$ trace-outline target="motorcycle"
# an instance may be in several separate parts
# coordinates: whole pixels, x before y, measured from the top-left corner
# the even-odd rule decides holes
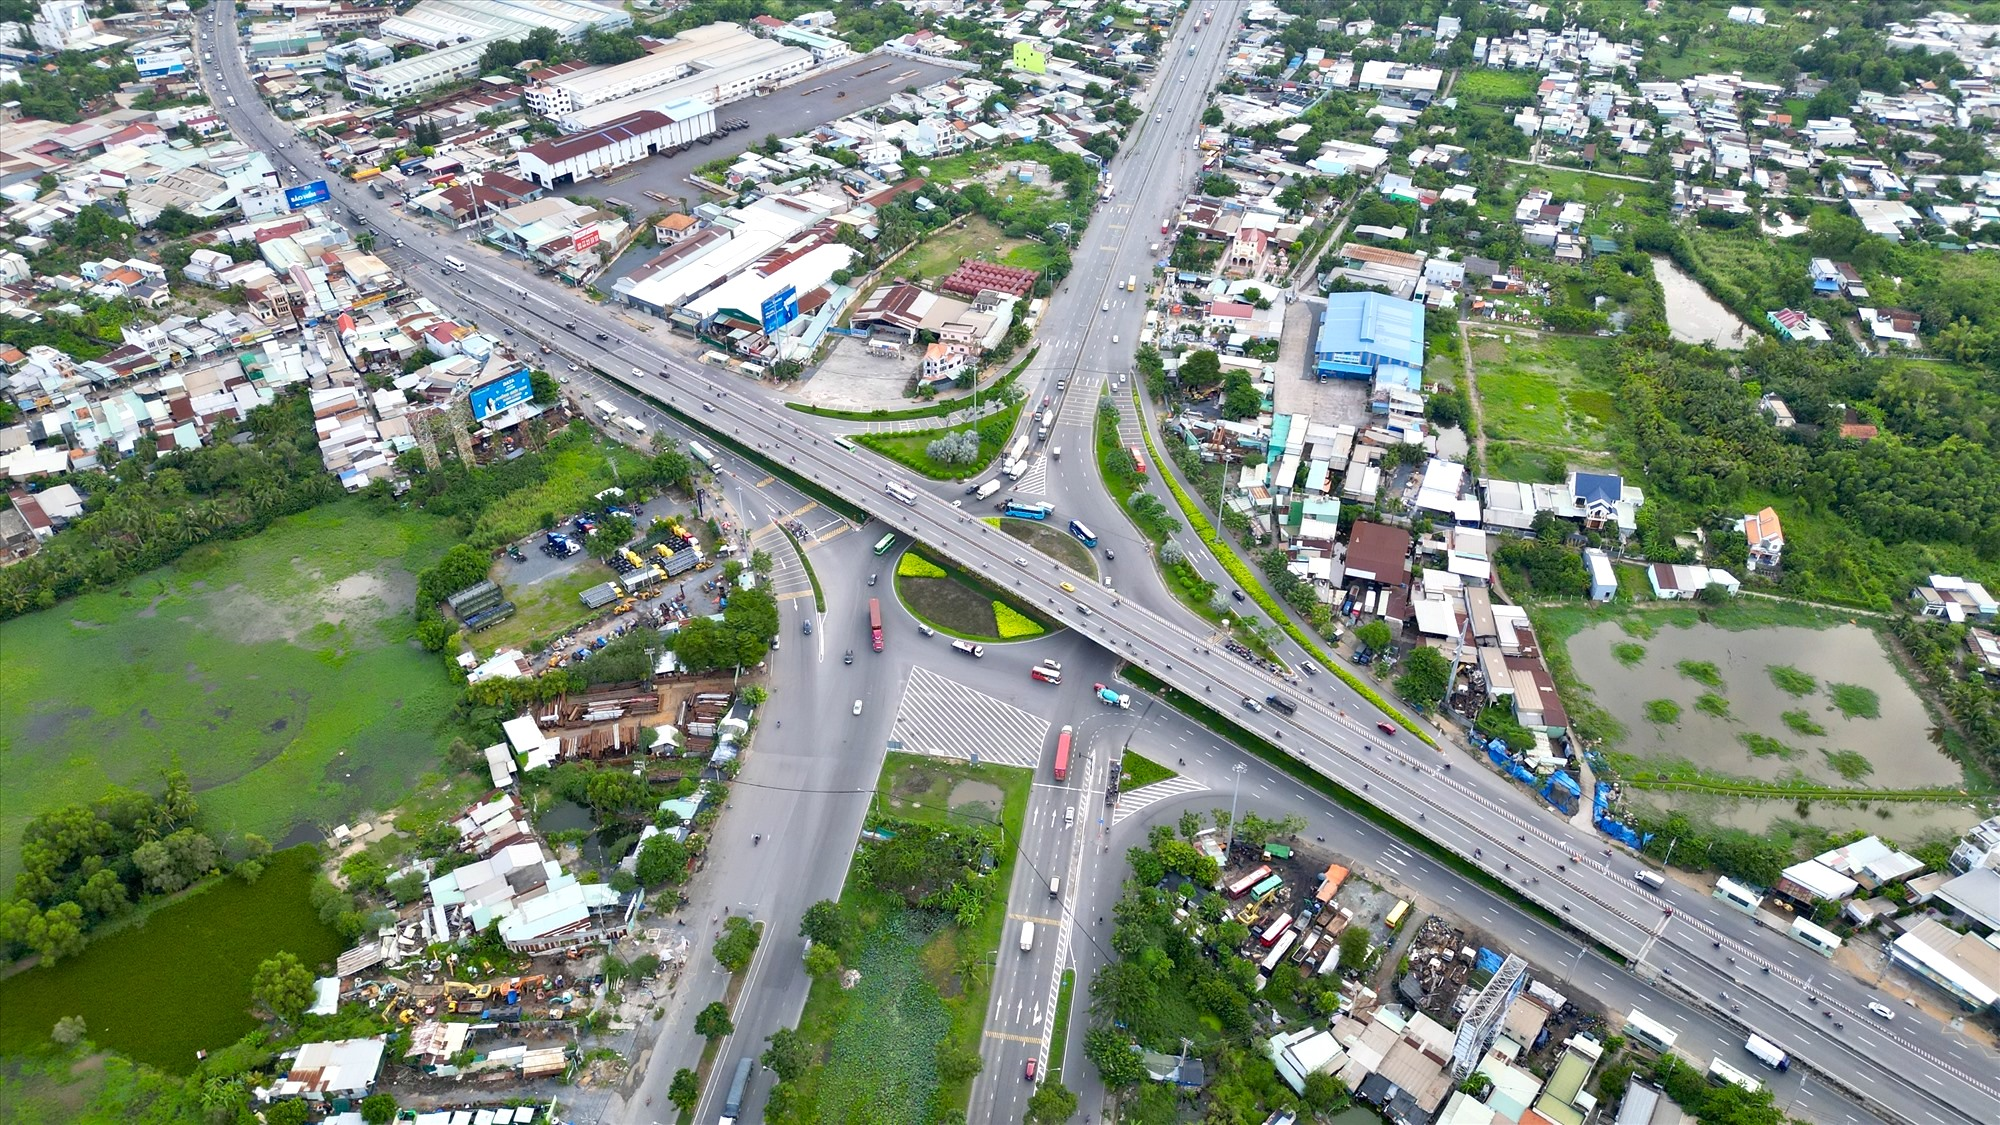
[[[761,842],[761,834],[755,834],[753,837],[753,847],[759,845]]]

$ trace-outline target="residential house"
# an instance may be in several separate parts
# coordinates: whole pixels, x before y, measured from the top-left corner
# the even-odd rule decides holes
[[[2000,611],[2000,606],[1980,583],[1953,576],[1931,575],[1928,584],[1914,590],[1912,598],[1922,616],[1941,618],[1954,623],[1970,621],[1991,622]]]
[[[1773,507],[1767,506],[1759,512],[1746,515],[1736,523],[1737,529],[1746,536],[1749,566],[1753,572],[1761,567],[1768,570],[1778,568],[1784,545],[1784,538],[1779,518]]]
[[[1875,340],[1894,343],[1907,347],[1918,345],[1922,318],[1917,314],[1906,309],[1861,307],[1857,310],[1861,321]]]

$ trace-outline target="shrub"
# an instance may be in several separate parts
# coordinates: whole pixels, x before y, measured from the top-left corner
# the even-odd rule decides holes
[[[1718,718],[1728,718],[1730,705],[1727,699],[1712,692],[1705,692],[1696,698],[1695,705],[1696,709]]]
[[[1011,639],[1041,635],[1045,630],[1040,624],[1001,601],[996,600],[993,604],[997,635],[1004,639]]]
[[[1817,689],[1818,683],[1815,677],[1791,666],[1781,665],[1770,665],[1766,670],[1775,686],[1793,696],[1802,696],[1809,695]]]
[[[913,551],[906,551],[900,558],[897,569],[897,575],[907,577],[934,578],[944,578],[948,576],[944,569]]]
[[[1826,734],[1825,728],[1811,717],[1810,713],[1802,709],[1785,711],[1781,717],[1787,727],[1795,733],[1804,736],[1822,736]]]
[[[1804,751],[1771,737],[1755,733],[1745,732],[1738,735],[1739,739],[1754,756],[1761,757],[1775,756],[1785,760],[1790,760],[1802,755]]]
[[[1857,685],[1834,683],[1827,686],[1833,703],[1847,718],[1878,718],[1880,713],[1879,696],[1872,690]]]
[[[1660,724],[1672,724],[1678,722],[1681,714],[1681,706],[1671,699],[1657,699],[1649,701],[1644,704],[1645,717],[1652,722]]]
[[[1643,645],[1632,643],[1621,643],[1613,645],[1612,654],[1621,665],[1629,667],[1635,665],[1644,659],[1647,650]]]

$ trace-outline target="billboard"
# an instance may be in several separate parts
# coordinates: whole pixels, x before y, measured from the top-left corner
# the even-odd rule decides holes
[[[601,237],[600,228],[593,224],[580,230],[572,237],[572,250],[581,251],[590,249],[598,245]]]
[[[326,180],[318,180],[301,186],[288,188],[284,191],[288,210],[297,210],[301,208],[329,201],[330,195]]]
[[[793,285],[787,287],[763,301],[761,308],[761,320],[764,332],[770,334],[798,317],[799,311],[796,289]]]
[[[523,367],[513,372],[475,387],[469,392],[469,402],[474,419],[482,421],[491,415],[532,401],[533,391],[529,368]]]
[[[1016,41],[1013,48],[1013,63],[1016,69],[1030,73],[1039,74],[1047,73],[1047,55],[1028,43]]]

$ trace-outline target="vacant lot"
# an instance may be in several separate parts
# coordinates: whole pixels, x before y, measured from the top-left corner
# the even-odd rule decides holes
[[[273,855],[263,876],[253,885],[234,878],[221,879],[155,912],[143,922],[99,940],[79,956],[47,969],[30,970],[0,983],[0,1053],[25,1052],[45,1045],[57,1019],[82,1014],[92,1041],[176,1074],[193,1069],[197,1051],[227,1046],[254,1028],[249,985],[259,963],[281,950],[291,950],[309,970],[330,970],[342,947],[336,933],[319,923],[306,898],[317,865],[313,849],[299,848]]]
[[[892,272],[901,275],[913,275],[934,279],[953,273],[963,259],[976,258],[1024,268],[1038,269],[1046,264],[1046,254],[1040,243],[1007,238],[994,223],[974,214],[960,225],[935,232],[897,262]]]
[[[1608,429],[1616,418],[1614,373],[1609,369],[1604,341],[1509,333],[1505,339],[1482,338],[1476,332],[1473,338],[1473,362],[1490,455],[1495,464],[1549,465],[1550,461],[1589,462],[1604,457]]]
[[[439,522],[419,514],[379,512],[349,500],[284,520],[254,538],[196,548],[176,564],[0,627],[0,725],[12,739],[0,760],[0,878],[11,882],[20,830],[34,814],[59,804],[96,799],[110,784],[155,787],[159,771],[177,757],[197,786],[210,828],[221,835],[254,831],[278,842],[302,822],[330,822],[399,797],[435,760],[435,730],[455,692],[437,659],[410,640],[415,575],[450,545]]]

